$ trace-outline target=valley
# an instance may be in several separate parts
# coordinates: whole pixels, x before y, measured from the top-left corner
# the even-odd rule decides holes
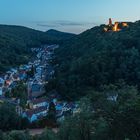
[[[127,139],[139,139],[139,107],[140,103],[139,76],[140,65],[139,31],[140,22],[139,21],[129,24],[128,28],[123,28],[117,31],[112,30],[106,31],[103,29],[108,25],[97,26],[71,38],[62,40],[58,44],[60,45],[53,45],[56,43],[51,43],[47,45],[43,44],[29,48],[32,55],[26,64],[20,63],[18,67],[10,67],[1,77],[1,91],[0,118],[1,122],[0,129],[7,134],[10,131],[9,135],[13,134],[22,135],[32,138],[36,137],[37,140],[42,138],[51,137],[53,140],[58,139],[64,140],[69,137],[72,139],[78,138],[80,140],[84,137],[84,140],[95,139],[103,140],[106,138],[110,140],[118,140],[121,136],[122,140]],[[56,35],[56,31],[52,30],[52,35]],[[52,128],[58,129],[57,134]],[[25,132],[28,127],[29,131]]]
[[[58,48],[60,46],[56,45],[44,45],[38,48],[31,48],[32,52],[34,52],[35,56],[27,63],[29,64],[21,65],[17,68],[12,68],[4,74],[3,73],[3,77],[0,77],[1,81],[1,85],[0,92],[1,93],[0,102],[7,102],[15,106],[17,114],[22,117],[28,119],[29,123],[33,123],[40,120],[44,118],[48,115],[49,107],[49,106],[52,101],[55,106],[56,110],[56,118],[60,120],[64,119],[65,114],[70,113],[70,114],[75,111],[76,111],[76,104],[73,102],[62,101],[61,96],[62,95],[59,95],[55,89],[50,92],[47,94],[45,90],[45,86],[47,87],[48,82],[52,79],[55,78],[54,75],[55,72],[53,66],[50,64],[53,59],[54,55],[54,50]],[[25,87],[25,91],[23,92],[21,87]],[[21,95],[21,94],[25,94],[26,95]],[[18,91],[18,87],[20,87],[19,89]]]

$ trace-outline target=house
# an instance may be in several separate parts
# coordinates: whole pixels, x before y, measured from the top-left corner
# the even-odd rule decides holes
[[[5,82],[5,86],[9,87],[11,85],[12,81],[13,80],[7,79]]]
[[[30,109],[33,109],[41,107],[48,107],[49,105],[49,100],[46,98],[38,98],[40,99],[35,99],[29,102],[29,105]]]
[[[12,78],[14,82],[15,81],[20,81],[19,75],[18,74],[14,74]]]
[[[28,65],[21,65],[19,68],[19,70],[24,71],[28,71],[31,67]]]
[[[17,73],[17,69],[13,68],[12,67],[10,71],[14,73]]]
[[[3,94],[3,90],[1,86],[0,88],[0,96],[4,95]]]
[[[57,121],[61,122],[62,121],[67,117],[73,115],[74,110],[76,109],[75,106],[73,108],[71,105],[64,103],[62,104],[64,105],[62,105],[57,106],[56,104],[56,115]],[[66,107],[67,106],[69,107]]]
[[[59,47],[59,45],[50,45],[48,46],[47,47],[48,52],[49,51],[53,51]]]
[[[3,92],[4,80],[3,78],[0,78],[0,96],[4,95],[3,94]]]
[[[17,81],[13,81],[9,86],[8,88],[12,89],[16,87],[18,85]]]
[[[37,108],[30,110],[25,111],[22,115],[23,118],[27,118],[31,123],[35,121],[37,121],[40,117],[44,118],[43,117],[47,116],[48,108],[46,107],[41,107]]]
[[[22,80],[26,79],[27,77],[26,71],[25,70],[21,70],[19,73],[19,79]]]
[[[37,73],[40,74],[42,73],[42,68],[41,67],[37,67],[36,70]]]
[[[31,93],[30,93],[32,97],[35,97],[33,98],[38,97],[44,94],[45,90],[44,89],[44,85],[42,84],[37,83],[33,83],[31,86]]]
[[[16,108],[16,113],[20,116],[21,116],[23,112],[23,108],[19,105],[16,105],[16,106],[15,110]]]
[[[63,110],[65,111],[72,110],[74,110],[76,108],[76,104],[72,102],[68,103],[64,106]]]
[[[0,77],[0,83],[3,84],[4,84],[4,79]]]
[[[116,102],[118,98],[118,94],[116,95],[111,95],[107,97],[107,100]]]
[[[10,76],[13,74],[14,74],[14,72],[9,70],[9,71],[6,72],[7,75]]]
[[[64,107],[66,103],[62,102],[54,102],[54,99],[53,101],[55,105],[56,111],[60,111],[64,109],[62,108]]]

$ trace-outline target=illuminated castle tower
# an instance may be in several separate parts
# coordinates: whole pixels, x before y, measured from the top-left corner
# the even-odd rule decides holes
[[[113,19],[109,18],[109,26],[112,26],[112,20]]]

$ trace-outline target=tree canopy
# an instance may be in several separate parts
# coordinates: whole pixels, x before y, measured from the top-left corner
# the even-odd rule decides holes
[[[95,89],[99,90],[102,85],[114,84],[122,80],[126,82],[126,84],[136,86],[140,88],[140,42],[140,21],[139,21],[132,24],[127,28],[119,32],[103,32],[104,25],[90,29],[79,35],[73,39],[60,46],[56,51],[56,58],[54,63],[59,65],[56,70],[56,83],[57,81],[56,87],[59,92],[66,97],[76,98],[81,97],[87,94],[87,89]]]

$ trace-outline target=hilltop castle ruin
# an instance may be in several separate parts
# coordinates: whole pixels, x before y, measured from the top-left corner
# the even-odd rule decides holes
[[[111,31],[117,32],[120,31],[125,28],[129,27],[129,22],[115,22],[113,25],[112,20],[113,19],[109,18],[109,24],[104,27],[104,31],[106,32]]]

